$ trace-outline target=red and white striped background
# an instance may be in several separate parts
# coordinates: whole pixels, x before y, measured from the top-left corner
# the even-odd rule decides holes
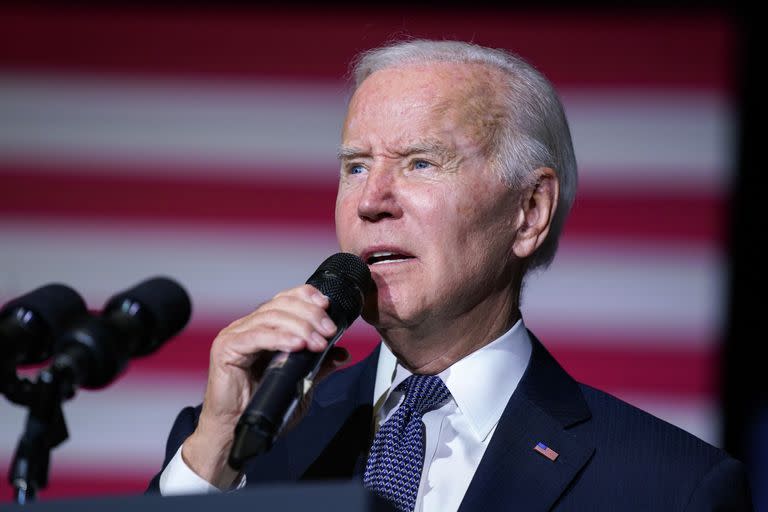
[[[337,170],[335,158],[346,95],[343,78],[352,55],[399,34],[466,39],[519,52],[550,77],[561,92],[571,124],[581,176],[579,194],[557,258],[550,270],[530,280],[522,303],[526,322],[578,379],[614,393],[715,444],[719,444],[718,365],[724,310],[727,193],[734,166],[733,29],[717,12],[625,11],[614,12],[458,11],[398,13],[224,9],[47,9],[0,8],[0,283],[0,303],[52,281],[78,289],[92,309],[100,309],[107,297],[156,274],[177,279],[193,297],[193,316],[188,327],[151,357],[133,360],[125,374],[103,391],[82,390],[64,408],[71,438],[52,452],[50,482],[40,499],[140,492],[161,464],[166,434],[179,408],[202,399],[209,345],[217,331],[281,289],[302,283],[324,258],[337,250],[332,220]],[[2,398],[0,402],[0,503],[12,499],[6,477],[26,411]],[[359,321],[341,341],[360,360],[378,339],[372,329]]]

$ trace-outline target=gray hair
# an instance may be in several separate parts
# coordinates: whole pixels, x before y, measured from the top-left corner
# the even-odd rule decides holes
[[[351,71],[354,90],[373,73],[383,69],[437,62],[468,63],[482,64],[501,71],[507,78],[500,94],[505,115],[493,145],[495,152],[496,168],[505,184],[514,190],[522,190],[533,185],[536,177],[533,171],[541,167],[549,167],[555,170],[559,184],[559,199],[547,239],[531,257],[526,269],[546,268],[553,260],[564,224],[574,199],[577,183],[577,166],[569,128],[561,102],[552,84],[535,68],[520,57],[505,50],[488,48],[462,41],[437,41],[416,39],[394,43],[361,53],[354,61]]]

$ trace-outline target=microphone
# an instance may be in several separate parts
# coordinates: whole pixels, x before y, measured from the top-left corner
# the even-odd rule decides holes
[[[99,316],[92,316],[69,330],[55,341],[53,367],[59,375],[63,374],[75,384],[85,388],[97,389],[107,385],[122,372],[131,357],[143,356],[154,352],[166,341],[178,333],[187,323],[191,314],[191,302],[187,293],[177,282],[165,277],[155,277],[146,280],[131,288],[112,296],[107,302]]]
[[[365,295],[373,286],[368,266],[360,257],[349,253],[336,253],[325,260],[306,281],[329,298],[327,313],[337,326],[337,332],[329,341],[325,352],[318,353],[307,350],[290,353],[279,352],[273,357],[264,374],[259,385],[236,427],[234,442],[230,452],[228,464],[238,471],[248,458],[266,452],[289,418],[302,396],[308,392],[323,360],[336,342],[361,313]]]
[[[0,311],[0,363],[14,366],[41,363],[50,357],[55,338],[72,324],[88,315],[85,302],[76,291],[62,284],[48,284],[34,290],[7,303]]]

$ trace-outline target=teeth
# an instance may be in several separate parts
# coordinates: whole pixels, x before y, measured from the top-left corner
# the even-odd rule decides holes
[[[405,257],[402,259],[393,259],[378,261],[371,263],[373,265],[378,265],[392,263],[404,261],[406,261]]]
[[[382,264],[399,262],[407,260],[408,258],[393,252],[385,251],[377,251],[379,252],[372,253],[367,259],[368,264],[373,265],[377,265]]]

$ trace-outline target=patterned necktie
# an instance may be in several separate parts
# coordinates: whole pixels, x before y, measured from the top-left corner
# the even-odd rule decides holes
[[[400,391],[405,390],[405,398],[400,406],[381,427],[376,434],[372,445],[364,475],[364,486],[388,501],[398,509],[404,511],[414,510],[421,477],[424,454],[424,426],[422,422],[423,414],[439,405],[451,394],[438,376],[412,375],[405,380],[396,389]]]

